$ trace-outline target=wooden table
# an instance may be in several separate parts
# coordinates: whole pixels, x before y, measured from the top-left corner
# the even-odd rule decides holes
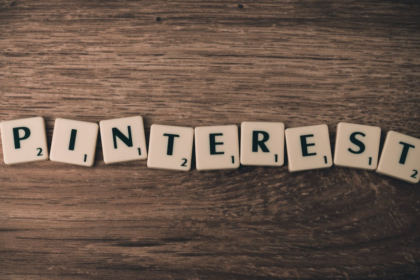
[[[151,124],[191,126],[239,124],[243,121],[281,121],[288,127],[328,124],[333,148],[337,122],[342,121],[379,126],[383,129],[382,142],[387,131],[392,130],[420,138],[420,5],[417,1],[151,1],[1,0],[0,8],[0,120],[7,120],[42,115],[46,120],[48,139],[50,144],[55,118],[59,117],[94,122],[106,119],[143,115],[148,139]],[[189,173],[149,170],[143,161],[105,166],[99,138],[94,168],[86,168],[49,162],[10,166],[0,163],[0,279],[216,279],[339,278],[418,279],[420,274],[420,187],[371,172],[335,167],[329,169],[290,174],[286,168],[245,167],[232,171],[200,172],[193,170]]]

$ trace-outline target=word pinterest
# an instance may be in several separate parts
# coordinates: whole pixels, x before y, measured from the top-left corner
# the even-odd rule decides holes
[[[284,124],[279,122],[242,122],[241,127],[241,138],[239,143],[238,126],[232,125],[195,127],[197,128],[153,124],[150,131],[149,148],[147,149],[142,116],[131,117],[99,121],[99,125],[95,123],[56,118],[50,152],[47,145],[45,123],[43,117],[38,117],[6,121],[1,122],[1,136],[3,148],[4,162],[10,165],[14,164],[47,160],[90,167],[94,162],[98,131],[100,131],[103,150],[103,157],[106,164],[146,159],[148,168],[186,171],[190,171],[194,141],[195,143],[196,168],[201,171],[208,170],[235,169],[241,165],[262,166],[283,166],[286,146],[289,172],[294,172],[332,167],[333,163],[337,166],[370,170],[411,183],[418,183],[420,179],[420,139],[392,131],[388,132],[379,160],[381,127],[340,122],[337,127],[336,143],[333,160],[328,129],[326,124],[285,129]]]

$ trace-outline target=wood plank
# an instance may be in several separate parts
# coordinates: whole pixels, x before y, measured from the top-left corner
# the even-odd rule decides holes
[[[139,115],[144,117],[147,139],[151,123],[188,126],[239,124],[243,121],[280,121],[291,127],[326,123],[333,147],[337,122],[343,121],[379,126],[383,129],[382,142],[387,131],[394,130],[419,138],[420,96],[420,7],[417,1],[311,1],[106,1],[56,0],[52,1],[2,0],[0,4],[0,120],[45,116],[49,143],[52,135],[54,119],[58,117],[95,122],[106,119]],[[92,169],[50,162],[10,166],[0,163],[0,279],[211,279],[344,278],[417,279],[420,274],[420,185],[412,185],[371,172],[335,167],[331,169],[290,174],[286,168],[242,167],[236,171],[196,172],[183,173],[147,169],[145,162],[133,162],[108,166],[104,164],[99,139],[95,165]]]

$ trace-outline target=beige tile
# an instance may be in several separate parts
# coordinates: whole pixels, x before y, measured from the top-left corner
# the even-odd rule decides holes
[[[53,161],[71,164],[91,167],[94,163],[95,153],[98,131],[98,124],[94,123],[57,118],[55,121],[53,136],[50,154],[50,160]]]
[[[328,129],[327,125],[323,124],[322,125],[308,126],[305,127],[289,128],[285,130],[286,143],[288,156],[288,168],[290,172],[309,170],[315,169],[328,168],[332,166],[332,160]]]
[[[420,139],[419,139],[393,131],[389,131],[387,135],[379,163],[376,171],[381,174],[396,178],[411,183],[418,183],[420,179]]]
[[[48,160],[48,151],[46,137],[45,123],[43,117],[36,117],[32,118],[28,118],[1,122],[1,134],[3,150],[4,162],[9,165],[22,163],[40,161]]]
[[[176,126],[158,125],[154,124],[151,126],[149,146],[149,155],[147,164],[149,168],[185,171],[189,171],[191,168],[191,163],[193,144],[194,131],[193,128]]]
[[[197,171],[207,170],[236,169],[240,166],[239,151],[238,126],[234,125],[226,125],[224,126],[213,126],[199,127],[195,128],[195,148]]]
[[[107,164],[130,161],[147,159],[147,153],[144,129],[143,124],[143,120],[141,116],[136,116],[132,117],[122,118],[100,121],[100,130],[104,161]]]
[[[284,163],[284,138],[285,140],[284,131],[285,127],[283,123],[277,122],[242,122],[241,127],[241,135],[240,158],[242,165],[267,166],[282,166]]]
[[[380,142],[381,131],[380,127],[346,123],[343,122],[338,124],[337,129],[334,158],[334,164],[338,166],[371,170],[375,170],[377,166]]]

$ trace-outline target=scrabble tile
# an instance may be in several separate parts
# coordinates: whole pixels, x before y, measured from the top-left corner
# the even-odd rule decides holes
[[[98,130],[98,124],[94,123],[72,120],[56,118],[55,123],[50,154],[50,160],[53,161],[91,167],[94,161]]]
[[[4,158],[4,162],[9,165],[21,163],[40,161],[48,160],[48,151],[46,138],[45,123],[43,117],[36,117],[32,118],[28,118],[1,122],[1,134]]]
[[[132,117],[122,118],[100,121],[100,131],[103,151],[104,161],[107,164],[130,161],[147,159],[147,153],[144,129],[143,124],[143,120],[141,116],[136,116]]]
[[[284,124],[279,122],[242,122],[241,127],[241,136],[240,159],[242,165],[269,166],[282,166],[284,163]]]
[[[418,183],[420,179],[420,139],[419,139],[393,131],[389,131],[387,135],[377,170],[378,173],[403,180],[410,183]]]
[[[323,124],[324,125],[319,125],[293,128],[289,128],[285,130],[286,143],[288,156],[288,168],[290,172],[302,171],[306,170],[328,168],[332,166],[332,160],[330,143],[328,129],[327,125]]]
[[[371,170],[375,170],[377,166],[380,142],[381,131],[380,127],[355,124],[340,122],[337,127],[336,142],[335,149],[334,164],[338,166]]]
[[[198,171],[207,170],[236,169],[240,166],[239,151],[238,126],[234,125],[227,125],[225,126],[215,126],[199,127],[195,128],[195,139],[196,165]]]
[[[193,140],[194,132],[193,128],[187,127],[160,125],[153,124],[151,127],[149,145],[149,157],[146,165],[150,168],[185,171],[190,170],[193,145]]]

